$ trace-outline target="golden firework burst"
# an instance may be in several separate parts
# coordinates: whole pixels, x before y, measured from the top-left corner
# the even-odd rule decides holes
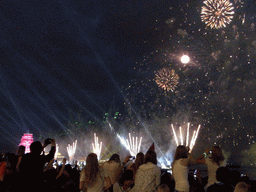
[[[167,68],[162,68],[162,69],[156,72],[155,75],[155,81],[159,87],[169,92],[170,91],[174,92],[175,88],[176,90],[177,85],[179,82],[179,77],[175,72],[175,70]]]
[[[202,6],[201,13],[201,18],[204,23],[211,28],[219,29],[220,28],[225,27],[232,21],[234,13],[234,8],[232,3],[228,0],[206,0],[202,3],[205,4]]]

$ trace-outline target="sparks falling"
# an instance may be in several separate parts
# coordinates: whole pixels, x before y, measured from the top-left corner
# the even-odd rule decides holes
[[[191,140],[189,140],[190,132],[189,134],[190,130],[189,132],[190,127],[190,123],[188,123],[186,133],[186,144],[185,142],[184,144],[185,140],[183,136],[183,130],[181,126],[179,128],[180,135],[179,133],[180,142],[178,138],[175,130],[173,124],[171,124],[172,129],[174,136],[175,141],[177,146],[180,145],[187,145],[185,146],[189,147],[190,151],[191,152],[194,146],[198,136],[200,129],[201,125],[198,126],[197,130],[194,130],[192,136]]]
[[[102,142],[99,143],[98,138],[96,135],[96,133],[94,133],[94,143],[92,143],[93,149],[93,153],[97,154],[98,159],[100,160],[101,151],[102,147]]]
[[[68,154],[70,162],[72,162],[74,160],[74,156],[76,151],[77,143],[77,139],[75,142],[74,141],[72,145],[68,144],[67,149]]]
[[[126,148],[130,152],[131,156],[136,156],[138,152],[139,154],[141,145],[142,139],[142,137],[140,137],[140,139],[137,137],[131,137],[131,135],[129,132],[129,138],[127,139],[126,140],[121,137],[121,136],[117,134],[117,135],[120,140],[120,141]]]
[[[234,13],[234,9],[233,4],[228,1],[230,0],[206,0],[202,3],[204,4],[202,7],[201,14],[201,18],[204,23],[211,28],[220,29],[218,28],[226,27],[227,24],[231,23]]]

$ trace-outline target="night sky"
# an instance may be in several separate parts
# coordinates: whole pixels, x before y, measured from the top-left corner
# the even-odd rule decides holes
[[[70,122],[71,116],[79,113],[86,119],[101,119],[108,110],[114,107],[121,115],[119,124],[125,121],[132,121],[134,115],[140,117],[138,121],[151,121],[169,118],[169,122],[178,123],[189,121],[202,124],[203,129],[201,143],[218,144],[226,145],[228,151],[237,151],[233,147],[243,146],[237,150],[248,149],[248,144],[254,144],[255,127],[256,65],[255,2],[251,0],[231,0],[235,8],[235,13],[231,23],[220,29],[212,29],[208,27],[201,21],[200,12],[203,1],[197,1],[181,0],[177,2],[164,0],[157,1],[103,0],[83,1],[79,0],[43,1],[10,0],[0,2],[0,44],[1,54],[0,69],[1,85],[0,140],[1,151],[13,151],[19,143],[22,135],[28,131],[34,134],[35,140],[48,137],[48,132],[55,130],[65,130]],[[162,68],[173,69],[179,78],[179,82],[174,91],[165,91],[155,83],[155,74]],[[188,54],[192,61],[185,66],[178,59],[184,54]],[[187,120],[176,120],[181,117]]]

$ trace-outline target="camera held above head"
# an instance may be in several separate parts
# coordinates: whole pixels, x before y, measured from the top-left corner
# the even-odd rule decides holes
[[[135,156],[130,156],[130,159],[128,160],[134,160],[135,158]]]
[[[50,144],[52,144],[50,143],[54,140],[53,139],[47,138],[44,143],[44,146],[46,146]]]

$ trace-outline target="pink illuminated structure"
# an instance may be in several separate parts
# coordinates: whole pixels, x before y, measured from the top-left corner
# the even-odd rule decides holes
[[[22,136],[21,141],[19,145],[19,146],[23,145],[21,146],[25,146],[25,153],[30,153],[30,148],[31,142],[32,144],[34,140],[33,139],[33,134],[29,133],[26,133]]]

